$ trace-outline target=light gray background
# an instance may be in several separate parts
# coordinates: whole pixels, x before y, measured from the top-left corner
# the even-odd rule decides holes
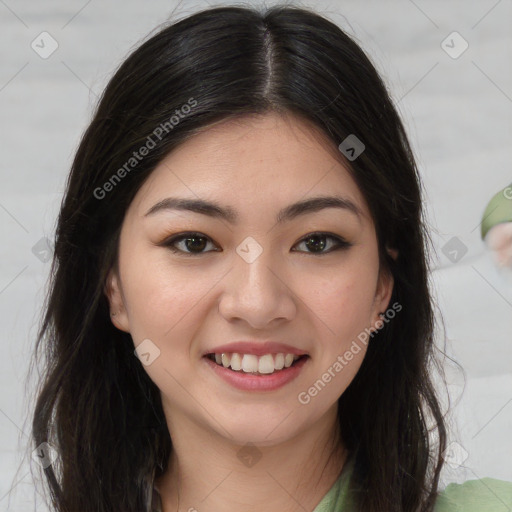
[[[446,466],[442,483],[490,476],[512,481],[512,281],[499,274],[479,237],[479,225],[484,208],[492,195],[512,182],[512,1],[483,0],[479,2],[410,0],[376,1],[304,1],[332,19],[360,42],[384,76],[406,124],[417,158],[425,186],[427,213],[436,250],[432,283],[446,323],[447,351],[464,366],[468,379],[462,395],[462,378],[451,363],[447,368],[453,398],[460,401],[453,411],[454,467]],[[27,460],[20,468],[22,451],[29,441],[31,405],[25,387],[26,371],[37,328],[50,263],[37,258],[31,250],[44,236],[52,240],[54,224],[72,157],[99,94],[116,67],[142,37],[173,14],[180,18],[210,4],[205,2],[139,1],[0,0],[0,107],[3,119],[0,126],[1,156],[0,224],[1,228],[0,321],[2,355],[0,365],[0,510],[20,511],[45,509],[35,495]],[[446,53],[440,43],[455,30],[470,44],[467,50],[455,60]],[[43,31],[48,31],[60,46],[49,58],[43,59],[30,47]],[[469,249],[455,264],[443,252],[444,245],[455,236]],[[448,43],[460,50],[460,42]]]

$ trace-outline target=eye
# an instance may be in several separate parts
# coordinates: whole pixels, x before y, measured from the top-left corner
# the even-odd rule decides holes
[[[214,245],[210,238],[203,234],[198,232],[187,232],[171,237],[162,244],[170,249],[173,253],[181,253],[185,255],[203,254],[207,252],[219,252],[222,250]],[[303,244],[308,250],[295,252],[307,252],[320,255],[329,253],[341,249],[350,247],[352,244],[346,241],[339,236],[323,232],[314,232],[305,236],[296,246]],[[209,250],[205,250],[209,243],[214,248]]]
[[[201,254],[204,252],[212,252],[203,250],[210,244],[215,247],[212,241],[204,234],[195,232],[188,232],[177,235],[165,241],[162,245],[167,246],[173,253],[182,253],[186,255]],[[219,251],[218,247],[217,249],[212,249],[215,251]],[[180,243],[182,247],[177,247]]]
[[[311,254],[327,254],[334,251],[350,247],[352,244],[338,236],[323,232],[315,232],[307,235],[296,245],[304,244],[305,246]],[[331,243],[328,243],[330,239]],[[325,250],[327,246],[328,250]]]

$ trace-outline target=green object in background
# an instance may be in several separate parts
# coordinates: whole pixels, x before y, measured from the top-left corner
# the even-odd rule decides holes
[[[481,238],[484,239],[490,229],[499,223],[512,222],[512,184],[494,195],[488,204],[483,215],[481,226]]]

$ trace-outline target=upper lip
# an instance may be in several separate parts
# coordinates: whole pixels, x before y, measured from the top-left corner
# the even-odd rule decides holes
[[[292,346],[283,343],[272,341],[259,342],[255,341],[236,341],[209,349],[203,353],[203,356],[214,353],[232,353],[251,354],[259,356],[278,353],[301,355],[308,355],[308,352]]]

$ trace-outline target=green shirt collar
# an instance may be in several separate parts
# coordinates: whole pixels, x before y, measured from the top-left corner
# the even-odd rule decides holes
[[[352,472],[353,464],[353,458],[345,463],[341,473],[339,477],[328,492],[316,507],[313,512],[340,512],[352,510],[349,494],[349,483]]]
[[[339,477],[321,501],[315,508],[313,512],[339,512],[351,510],[350,506],[348,490],[350,477],[352,472],[353,460],[351,460],[346,462]],[[150,510],[153,512],[162,512],[162,506],[160,496],[155,487],[153,488],[152,502]]]

